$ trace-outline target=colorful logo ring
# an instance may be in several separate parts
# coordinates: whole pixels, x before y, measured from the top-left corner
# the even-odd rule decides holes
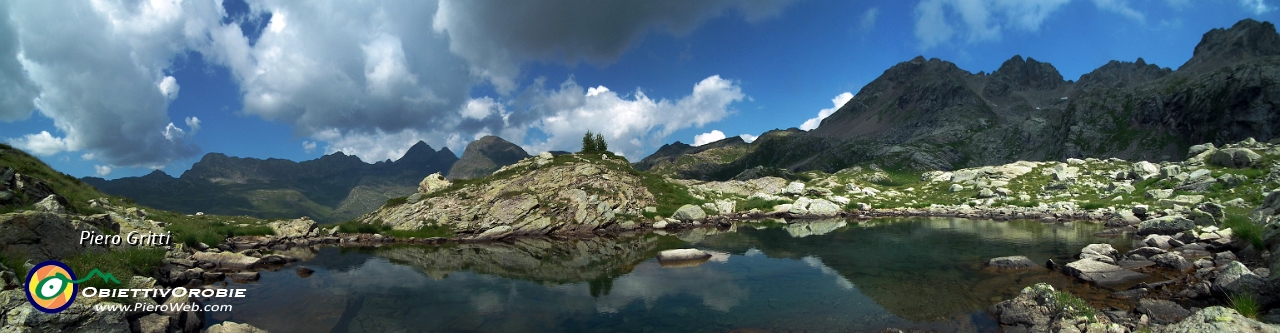
[[[52,314],[61,312],[66,309],[74,302],[77,292],[76,276],[71,268],[59,261],[49,260],[35,265],[27,274],[25,291],[28,300],[34,307],[43,312]]]

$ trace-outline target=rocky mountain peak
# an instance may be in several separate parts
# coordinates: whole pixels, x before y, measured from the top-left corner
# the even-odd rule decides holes
[[[1162,68],[1153,64],[1147,64],[1144,59],[1139,58],[1134,62],[1126,62],[1113,60],[1089,73],[1082,75],[1078,83],[1081,89],[1102,88],[1118,89],[1137,85],[1161,78],[1172,73],[1170,68]]]
[[[524,149],[497,136],[485,136],[467,145],[461,158],[453,165],[448,174],[447,179],[461,179],[476,178],[486,176],[504,166],[512,164],[530,156]]]
[[[166,173],[158,169],[156,169],[146,175],[142,176],[141,178],[149,180],[159,179],[168,180],[174,178]]]
[[[1064,83],[1064,79],[1054,66],[1048,63],[1038,61],[1029,57],[1024,60],[1019,54],[1006,61],[995,71],[989,76],[993,80],[1005,81],[1015,90],[1050,90],[1055,89]]]
[[[1187,70],[1194,71],[1209,71],[1231,63],[1261,57],[1280,55],[1280,36],[1271,22],[1260,22],[1250,19],[1243,19],[1228,29],[1217,28],[1205,33],[1194,51],[1192,58],[1179,68],[1179,71]]]

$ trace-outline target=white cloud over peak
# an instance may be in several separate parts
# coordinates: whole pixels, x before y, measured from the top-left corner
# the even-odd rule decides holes
[[[755,141],[758,137],[759,136],[748,134],[741,134],[740,137],[747,143],[751,143]]]
[[[695,135],[693,146],[699,146],[714,142],[725,139],[726,137],[724,133],[718,130],[713,130],[710,132]]]
[[[860,20],[859,27],[860,31],[864,33],[871,31],[874,27],[876,23],[878,17],[879,11],[879,7],[873,7],[865,11]]]
[[[1257,15],[1261,15],[1270,12],[1276,8],[1267,4],[1266,4],[1265,0],[1240,0],[1240,5],[1247,11],[1253,14]]]
[[[675,100],[650,98],[640,89],[629,95],[622,95],[602,87],[595,90],[595,95],[588,95],[584,88],[571,79],[561,84],[558,89],[545,89],[541,81],[523,92],[515,102],[524,109],[511,115],[513,129],[525,128],[546,134],[548,138],[532,140],[525,148],[529,151],[574,150],[579,149],[581,136],[589,129],[602,135],[609,144],[610,150],[628,156],[641,156],[646,149],[656,145],[676,131],[691,127],[700,127],[712,122],[721,120],[733,113],[731,104],[742,101],[747,97],[736,83],[716,75],[705,78],[694,85],[690,94]],[[525,141],[523,134],[502,137],[514,142]]]
[[[95,173],[96,175],[100,177],[104,177],[110,174],[113,170],[113,168],[109,166],[99,165],[94,165]]]
[[[1125,17],[1131,19],[1141,22],[1145,22],[1145,15],[1132,8],[1126,0],[1093,0],[1093,2],[1098,9],[1115,13]]]
[[[311,154],[315,152],[317,146],[316,142],[312,141],[303,141],[302,146],[303,144],[304,153],[309,154]]]
[[[533,2],[521,1],[494,1],[442,0],[431,22],[432,31],[448,36],[448,49],[465,59],[472,75],[487,80],[501,93],[516,91],[515,78],[519,75],[521,63],[533,60],[558,62],[571,65],[583,61],[598,63],[610,63],[650,31],[657,30],[679,36],[689,33],[703,21],[729,13],[737,13],[750,23],[779,15],[791,1],[744,1],[722,0],[684,1],[587,1],[557,0]]]
[[[850,92],[843,92],[832,99],[833,107],[820,110],[817,117],[808,119],[800,125],[799,129],[806,131],[816,129],[820,125],[822,120],[828,117],[853,98],[853,94]]]
[[[1000,39],[1004,30],[1013,29],[1031,32],[1038,31],[1040,26],[1047,17],[1071,0],[926,0],[918,3],[914,11],[916,21],[914,33],[920,43],[920,49],[928,49],[949,42],[958,34],[964,38],[966,43],[996,40]]]

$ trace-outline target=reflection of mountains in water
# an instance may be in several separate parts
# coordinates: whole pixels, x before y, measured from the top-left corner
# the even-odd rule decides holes
[[[562,240],[547,238],[517,238],[509,242],[469,243],[438,247],[390,247],[377,250],[377,255],[390,259],[394,262],[410,266],[435,279],[442,279],[455,271],[465,271],[548,284],[561,284],[583,282],[602,284],[602,288],[607,288],[608,281],[629,272],[638,264],[653,257],[658,250],[659,238],[655,235],[629,235],[616,237],[598,237],[582,239]]]
[[[901,317],[915,321],[932,321],[955,315],[980,311],[1004,298],[1012,297],[1024,286],[1043,281],[1066,284],[1070,280],[1045,270],[997,273],[983,270],[982,263],[995,256],[1026,255],[1039,262],[1052,258],[1070,257],[1086,244],[1105,241],[1092,236],[1101,227],[1095,224],[1079,223],[1067,225],[1022,221],[1003,222],[950,219],[923,218],[919,219],[890,219],[860,224],[856,227],[838,229],[839,221],[819,221],[791,223],[779,229],[754,230],[740,227],[738,236],[708,237],[696,246],[742,253],[754,248],[771,257],[804,260],[812,266],[817,262],[847,280],[885,309]]]

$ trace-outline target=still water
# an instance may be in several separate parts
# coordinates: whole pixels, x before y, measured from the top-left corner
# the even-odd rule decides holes
[[[851,222],[839,219],[796,223],[741,223],[728,230],[699,229],[670,234],[662,232],[577,240],[523,239],[506,243],[346,248],[297,249],[289,254],[305,258],[300,264],[316,271],[304,278],[292,267],[262,274],[260,281],[233,287],[247,289],[248,298],[208,301],[234,305],[234,312],[207,313],[208,324],[229,321],[247,323],[274,332],[769,332],[777,331],[836,332],[877,331],[890,328],[969,332],[998,331],[998,326],[984,309],[1039,281],[1083,291],[1089,288],[1045,269],[1003,273],[983,268],[988,258],[1024,254],[1040,264],[1049,259],[1065,262],[1088,243],[1111,243],[1123,251],[1129,247],[1126,238],[1100,238],[1093,236],[1102,226],[1089,223],[1045,224],[1034,221],[1002,222],[936,218],[906,218]],[[716,253],[710,261],[691,267],[663,267],[654,257],[659,250],[692,247]]]

